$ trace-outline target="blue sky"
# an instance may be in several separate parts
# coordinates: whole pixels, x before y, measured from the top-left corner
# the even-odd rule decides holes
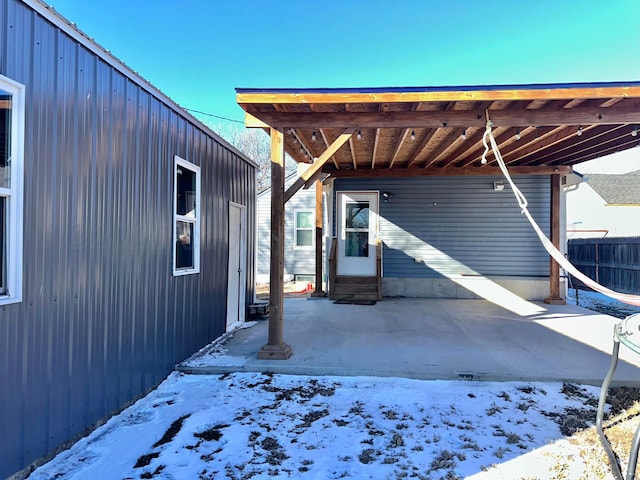
[[[423,0],[382,1],[378,0],[269,1],[265,0],[49,0],[54,8],[182,106],[242,121],[243,113],[235,101],[235,87],[354,87],[458,85],[640,80],[640,62],[638,58],[640,2],[636,0],[533,0],[529,1]],[[215,129],[230,123],[209,119]]]

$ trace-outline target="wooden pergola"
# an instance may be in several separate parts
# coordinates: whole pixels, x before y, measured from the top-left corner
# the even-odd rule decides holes
[[[560,239],[560,197],[562,176],[569,174],[575,164],[637,146],[640,142],[640,82],[486,86],[340,89],[237,89],[237,102],[246,112],[245,124],[248,128],[264,128],[271,136],[272,230],[270,284],[270,309],[268,342],[259,353],[260,358],[285,359],[291,355],[291,348],[283,340],[284,205],[297,190],[330,177],[381,177],[475,175],[501,175],[492,154],[485,165],[481,163],[483,134],[489,119],[504,160],[512,174],[549,175],[551,180],[551,240],[558,247]],[[285,192],[284,187],[284,155],[285,151],[297,162],[311,164],[304,174]],[[551,259],[549,303],[560,302],[560,274],[558,265]],[[321,245],[321,219],[316,220],[316,235]]]

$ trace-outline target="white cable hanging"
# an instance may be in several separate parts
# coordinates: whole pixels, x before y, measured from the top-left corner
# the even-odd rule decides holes
[[[489,138],[492,150],[496,158],[498,164],[503,174],[509,183],[516,199],[524,214],[527,218],[546,250],[552,257],[564,270],[572,275],[594,290],[614,299],[618,300],[629,305],[640,306],[640,296],[620,293],[616,292],[601,285],[581,272],[572,264],[568,260],[553,244],[542,231],[533,218],[527,208],[528,204],[527,199],[514,183],[503,160],[495,139],[492,133],[492,124],[487,115],[487,124],[485,132],[483,136],[483,144],[485,148],[482,157],[482,164],[487,163],[486,156],[489,151],[489,147],[487,143],[487,137]]]

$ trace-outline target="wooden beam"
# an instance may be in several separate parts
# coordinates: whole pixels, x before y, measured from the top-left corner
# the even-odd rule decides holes
[[[623,86],[580,86],[568,87],[539,85],[528,88],[507,88],[484,89],[480,87],[470,87],[463,90],[426,89],[422,91],[386,92],[380,90],[369,92],[273,92],[257,93],[249,92],[236,94],[237,103],[241,105],[247,104],[308,104],[319,103],[330,104],[353,103],[434,102],[455,101],[486,101],[509,100],[546,100],[612,98],[619,98],[640,97],[640,86],[635,85]]]
[[[311,188],[309,187],[317,182],[324,182],[324,181],[329,175],[330,174],[324,172],[320,169],[308,180],[306,182],[304,186],[305,189]]]
[[[323,289],[322,273],[323,269],[322,260],[323,232],[323,189],[322,182],[316,180],[315,185],[316,190],[315,193],[315,288],[311,296],[316,297],[321,297],[325,296]]]
[[[353,135],[351,135],[348,140],[349,144],[349,148],[351,155],[352,164],[354,169],[357,169],[357,164],[355,152],[353,139]]]
[[[320,128],[320,132],[323,140],[326,146],[328,147],[332,142],[329,141],[324,130]],[[335,156],[332,155],[331,159],[337,169],[339,166]]]
[[[284,217],[284,180],[285,176],[284,159],[284,140],[282,130],[272,128],[270,133],[271,139],[271,239],[270,262],[269,318],[268,333],[268,341],[258,353],[258,359],[288,360],[292,353],[291,347],[284,342],[284,313],[283,309],[284,279],[284,244],[285,240]]]
[[[270,126],[250,113],[249,112],[245,112],[245,127],[248,128],[260,128],[264,129],[266,128],[270,128]]]
[[[560,249],[560,202],[561,180],[561,175],[557,174],[550,175],[551,191],[550,207],[551,211],[550,220],[550,240],[557,249]],[[566,303],[560,293],[560,268],[557,262],[550,256],[550,276],[549,274],[550,288],[549,297],[544,299],[544,303],[557,305]]]
[[[455,167],[447,168],[432,167],[428,168],[413,167],[409,168],[395,168],[391,170],[386,169],[330,170],[323,170],[335,178],[369,178],[392,177],[427,176],[503,176],[499,168],[500,167],[482,166],[480,167],[473,167],[459,168]],[[559,165],[557,166],[535,166],[519,167],[515,166],[508,169],[512,175],[548,175],[553,174],[566,175],[572,172],[571,166]]]
[[[414,111],[356,112],[266,112],[254,113],[260,122],[259,126],[268,125],[281,128],[421,128],[454,127],[460,128],[484,127],[486,123],[486,111],[475,110],[467,111]],[[617,124],[640,123],[640,108],[637,101],[632,104],[618,105],[609,108],[597,107],[581,107],[547,110],[505,109],[489,110],[489,116],[494,125],[503,127],[518,126],[523,127],[535,125],[539,126]]]
[[[344,145],[352,136],[355,131],[354,129],[347,129],[323,152],[321,156],[317,158],[314,162],[287,190],[284,195],[284,204],[310,179],[326,164],[336,151]]]

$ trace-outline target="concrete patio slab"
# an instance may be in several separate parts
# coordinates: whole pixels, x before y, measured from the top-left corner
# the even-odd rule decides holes
[[[373,306],[355,305],[337,305],[327,299],[285,299],[284,339],[294,350],[289,360],[258,360],[257,353],[267,340],[268,321],[259,321],[248,328],[242,328],[204,349],[178,366],[178,370],[187,373],[216,374],[243,371],[271,372],[284,374],[390,376],[424,379],[465,379],[503,381],[563,381],[600,385],[609,367],[614,325],[620,320],[572,305],[558,306],[532,302],[503,306],[484,300],[467,300],[387,298]],[[622,346],[614,384],[640,385],[640,357]]]

